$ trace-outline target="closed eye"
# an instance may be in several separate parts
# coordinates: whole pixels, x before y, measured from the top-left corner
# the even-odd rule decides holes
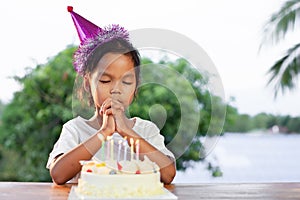
[[[133,82],[123,81],[124,84],[129,85],[133,84]]]
[[[99,82],[105,84],[110,82],[110,80],[99,80]]]

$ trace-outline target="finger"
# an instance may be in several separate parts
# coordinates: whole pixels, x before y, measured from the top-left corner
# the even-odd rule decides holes
[[[113,112],[112,108],[107,108],[109,109],[106,109],[104,113],[106,114],[104,115],[112,115],[113,113]]]
[[[112,101],[112,99],[110,98],[108,98],[104,100],[101,106],[102,107]]]
[[[115,111],[120,111],[124,112],[125,110],[124,106],[123,105],[120,101],[116,100],[112,100],[112,109]]]
[[[101,112],[103,113],[107,112],[105,111],[112,106],[112,101],[109,97],[109,99],[106,99],[103,103],[101,107]]]
[[[101,112],[101,108],[98,106],[96,106],[96,114],[102,116]]]

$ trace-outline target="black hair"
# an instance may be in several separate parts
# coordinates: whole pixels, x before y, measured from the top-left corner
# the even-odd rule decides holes
[[[119,39],[117,38],[103,44],[102,44],[94,49],[91,53],[87,59],[86,66],[84,72],[84,76],[89,73],[93,72],[95,70],[98,63],[105,54],[110,53],[117,53],[125,55],[131,57],[132,60],[134,64],[134,68],[136,77],[136,91],[140,80],[140,66],[141,62],[140,55],[137,49],[134,48],[131,43],[123,39]],[[84,82],[83,80],[81,89],[78,91],[78,95],[81,100],[87,95],[83,94],[86,92],[84,88]],[[91,91],[89,91],[88,98],[89,100],[88,105],[90,106],[94,104],[93,99],[91,93]]]

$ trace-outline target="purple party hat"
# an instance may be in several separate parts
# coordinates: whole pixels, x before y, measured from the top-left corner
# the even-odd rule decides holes
[[[100,30],[101,32],[101,28],[94,24],[88,20],[87,20],[78,14],[73,11],[73,7],[72,6],[68,6],[67,8],[68,12],[70,12],[72,18],[76,29],[81,43],[87,39],[90,38],[94,37]]]
[[[73,64],[76,72],[82,76],[84,76],[87,65],[87,60],[92,51],[105,43],[110,41],[114,39],[121,39],[125,40],[129,42],[129,32],[119,25],[113,24],[103,28],[101,28],[89,21],[73,11],[73,7],[68,5],[67,9],[69,13],[70,12],[80,40],[81,42],[77,50],[75,51]]]

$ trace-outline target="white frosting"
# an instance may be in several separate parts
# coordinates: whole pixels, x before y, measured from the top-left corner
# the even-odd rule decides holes
[[[146,157],[145,157],[144,161],[120,161],[120,163],[111,160],[104,162],[100,162],[88,161],[82,162],[83,165],[80,179],[79,180],[77,190],[78,193],[84,195],[99,197],[117,198],[124,197],[137,197],[157,195],[164,194],[163,185],[160,181],[160,175],[158,166]]]
[[[106,175],[102,175],[85,172],[83,172],[80,179],[79,179],[77,191],[78,192],[83,195],[93,196],[100,197],[136,197],[158,195],[164,193],[163,189],[163,185],[160,181],[160,177],[159,173],[145,174],[128,174]]]
[[[120,164],[122,167],[121,171],[124,173],[136,174],[136,173],[139,169],[136,162],[124,161],[120,161]]]

